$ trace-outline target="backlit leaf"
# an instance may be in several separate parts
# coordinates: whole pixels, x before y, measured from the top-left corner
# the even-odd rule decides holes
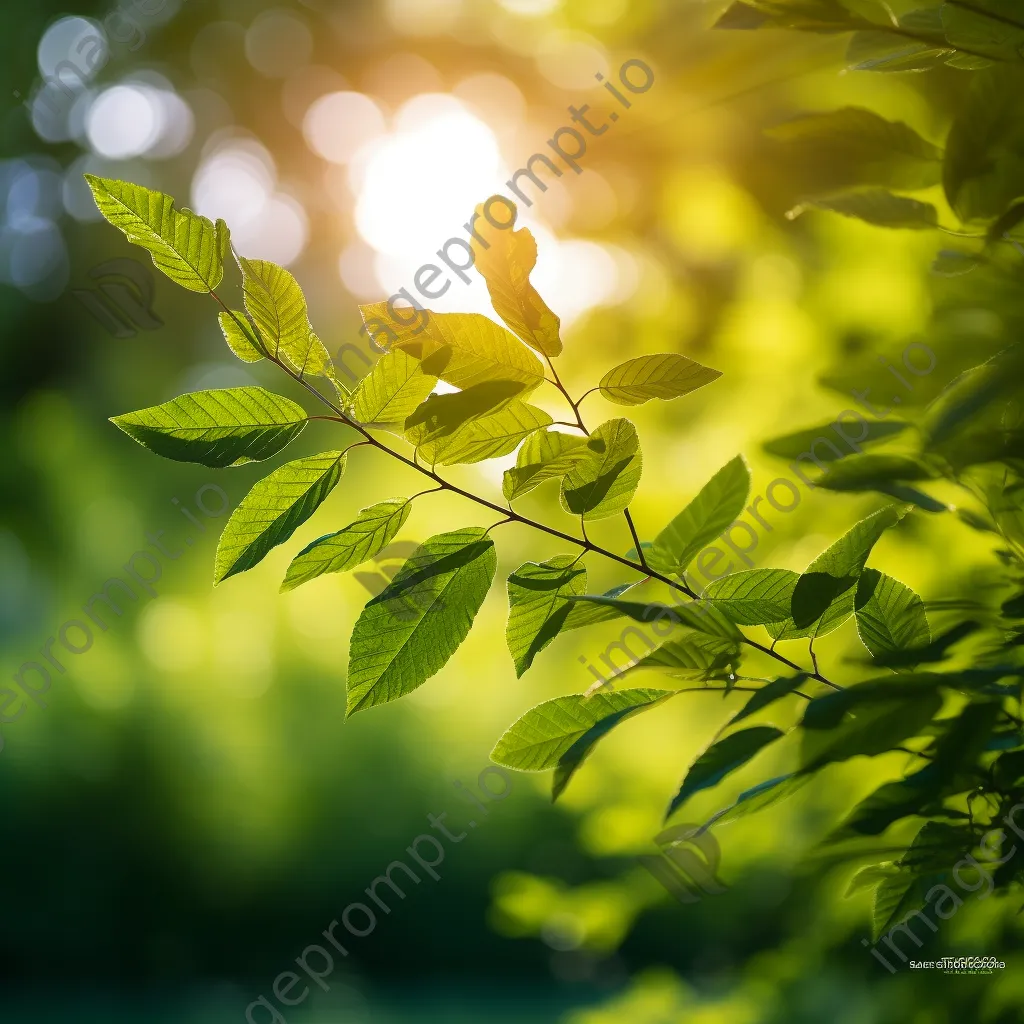
[[[418,319],[411,323],[403,323],[388,312],[387,302],[359,306],[366,330],[380,344],[402,347],[423,361],[423,370],[462,390],[484,381],[513,380],[522,382],[527,390],[533,390],[544,381],[544,369],[536,355],[514,335],[485,316],[473,313],[434,313],[427,310],[418,310]],[[412,310],[398,310],[407,318]]]
[[[688,630],[684,636],[663,643],[626,670],[630,672],[650,668],[659,669],[671,677],[692,680],[707,680],[721,675],[737,665],[740,658],[740,643],[735,639],[708,635],[694,630]]]
[[[560,322],[530,282],[530,275],[535,267],[537,258],[537,244],[531,232],[525,228],[518,230],[494,228],[482,215],[483,206],[478,206],[478,226],[471,240],[476,269],[485,279],[493,307],[509,328],[531,347],[550,357],[558,356],[563,349],[559,333]]]
[[[748,497],[750,485],[750,472],[742,456],[737,456],[716,473],[691,502],[657,535],[647,560],[654,569],[663,573],[683,573],[700,550],[718,538],[742,513]]]
[[[720,610],[732,621],[741,625],[760,625],[778,622],[790,616],[793,594],[800,576],[791,570],[763,568],[757,568],[731,574],[709,584],[702,596]]]
[[[735,624],[710,602],[692,601],[670,606],[655,602],[647,603],[625,600],[618,596],[604,595],[583,595],[569,599],[612,609],[618,613],[641,623],[667,622],[688,627],[709,635],[728,638],[738,638],[740,634]]]
[[[784,735],[781,730],[768,726],[753,726],[729,735],[714,743],[701,754],[689,769],[679,789],[672,799],[666,814],[666,818],[670,816],[693,794],[716,785],[732,772],[748,762],[766,746]]]
[[[222,332],[229,347],[236,356],[246,362],[255,362],[265,357],[258,338],[253,331],[244,313],[237,311],[230,312],[222,311],[217,315]]]
[[[874,656],[923,646],[930,642],[931,636],[924,604],[917,594],[900,582],[876,570],[866,570],[860,575],[855,600],[857,627],[861,640]]]
[[[615,419],[606,422],[593,431],[585,443],[590,453],[586,460],[576,463],[562,479],[561,500],[563,508],[570,513],[583,516],[584,521],[599,520],[621,512],[629,505],[638,486],[642,472],[642,455],[636,430],[632,423],[625,419]]]
[[[900,229],[930,230],[938,227],[938,213],[932,204],[897,195],[882,189],[872,189],[811,200],[809,205],[882,227]]]
[[[340,531],[318,538],[301,551],[291,562],[281,588],[282,592],[291,590],[308,581],[325,574],[347,571],[363,563],[384,549],[397,534],[408,518],[413,504],[409,499],[390,499],[361,510],[356,519]]]
[[[232,513],[221,535],[216,556],[215,583],[219,583],[233,575],[252,568],[274,547],[284,542],[311,516],[339,482],[344,472],[347,458],[344,452],[334,451],[305,458],[283,465],[255,484]]]
[[[394,349],[380,357],[366,376],[362,378],[353,393],[350,407],[353,417],[364,426],[387,429],[397,433],[403,433],[406,420],[432,391],[437,381],[436,377],[424,372],[419,361],[401,349]]]
[[[431,395],[408,416],[405,425],[405,435],[410,442],[418,446],[449,437],[465,424],[497,411],[508,405],[523,389],[522,382],[494,380],[478,383],[462,391]]]
[[[425,462],[441,465],[470,464],[510,454],[524,439],[550,424],[553,418],[540,408],[518,400],[513,400],[497,410],[473,419],[459,427],[451,434],[419,444],[419,454]]]
[[[223,277],[223,262],[228,236],[227,228],[223,221],[213,222],[186,209],[176,210],[171,196],[131,183],[86,174],[85,178],[100,212],[111,224],[123,232],[131,243],[142,246],[151,253],[154,265],[174,282],[191,291],[210,292],[219,285]]]
[[[685,395],[715,380],[722,375],[720,371],[709,368],[681,354],[661,353],[633,358],[613,368],[602,377],[599,385],[602,396],[617,405],[636,406],[655,398],[667,401]]]
[[[590,696],[574,695],[559,697],[536,706],[516,722],[502,735],[491,754],[491,759],[497,764],[522,771],[541,771],[552,768],[561,768],[554,784],[556,797],[599,739],[622,721],[673,696],[674,690],[628,689],[609,692],[599,692]]]
[[[348,680],[347,712],[350,716],[366,708],[393,701],[419,687],[447,663],[467,635],[491,584],[497,566],[494,545],[483,529],[474,527],[436,535],[420,546],[399,570],[392,582],[363,609],[351,635]]]
[[[516,466],[505,472],[503,480],[503,493],[508,502],[527,493],[547,480],[560,479],[577,464],[590,458],[590,451],[586,446],[587,438],[556,431],[539,430],[528,437],[517,455]]]
[[[541,563],[526,562],[508,577],[509,615],[506,632],[506,640],[516,668],[517,676],[522,676],[539,652],[558,635],[575,605],[565,597],[586,593],[587,570],[576,556],[560,555]]]
[[[300,376],[308,374],[333,377],[333,367],[329,354],[310,324],[304,295],[295,278],[285,269],[269,261],[238,258],[242,274],[245,307],[259,331],[267,351],[272,355],[283,360]]]
[[[832,438],[839,443],[842,439],[836,430],[837,422],[830,422],[817,427],[812,427],[767,441],[762,445],[763,451],[784,459],[796,459],[808,450],[816,440]],[[865,437],[856,436],[855,444],[861,446],[883,441],[906,430],[909,425],[904,422],[881,420],[857,424],[858,435],[866,429]],[[834,448],[817,448],[817,458],[823,462],[829,462],[848,457],[851,452],[843,451],[838,445]],[[846,427],[847,423],[840,423],[839,426]],[[852,425],[849,428],[852,433]]]
[[[308,420],[305,411],[295,403],[258,387],[241,387],[197,392],[181,396],[161,405],[113,417],[111,421],[145,447],[166,458],[218,468],[265,460],[276,454],[301,432]]]

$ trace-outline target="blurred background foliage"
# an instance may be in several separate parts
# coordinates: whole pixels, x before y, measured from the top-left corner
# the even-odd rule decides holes
[[[235,504],[258,475],[251,467],[219,473],[153,459],[106,420],[199,387],[278,383],[264,367],[240,367],[223,346],[212,306],[153,275],[157,328],[118,337],[73,293],[100,286],[89,270],[117,257],[146,258],[101,224],[84,191],[83,170],[145,183],[230,224],[240,252],[288,264],[306,289],[316,330],[357,374],[373,355],[358,331],[357,304],[390,295],[562,123],[569,103],[607,108],[594,76],[638,56],[655,68],[656,84],[585,156],[523,215],[541,243],[536,285],[567,326],[564,379],[579,394],[612,364],[649,351],[681,351],[724,371],[723,379],[685,401],[636,409],[646,466],[633,515],[647,540],[738,450],[752,461],[755,495],[782,469],[758,445],[854,407],[853,388],[887,396],[885,367],[913,337],[927,337],[939,360],[912,398],[922,404],[957,374],[1021,333],[1024,309],[1014,257],[952,278],[931,271],[943,239],[934,231],[888,231],[799,204],[843,183],[844,162],[803,159],[764,130],[804,112],[862,105],[941,144],[972,76],[946,65],[921,74],[848,73],[844,36],[710,30],[726,5],[643,0],[385,0],[264,4],[255,0],[148,0],[118,17],[110,6],[40,2],[0,10],[5,94],[0,172],[3,432],[0,621],[6,678],[160,529],[178,546],[189,528],[175,505],[216,481]],[[328,576],[278,596],[289,552],[279,548],[249,575],[212,590],[213,529],[166,567],[155,597],[138,602],[55,680],[46,701],[3,729],[0,954],[5,1020],[242,1020],[245,1006],[442,810],[461,825],[471,813],[451,780],[473,784],[501,730],[534,703],[590,684],[584,665],[621,632],[621,623],[559,638],[520,681],[504,648],[505,594],[494,588],[458,657],[410,698],[344,723],[345,640],[368,592],[357,578]],[[723,895],[682,907],[635,863],[660,827],[665,794],[741,699],[697,695],[611,735],[553,809],[544,777],[516,775],[511,796],[445,862],[440,883],[419,889],[356,948],[335,985],[287,1015],[295,1021],[541,1021],[722,1024],[837,1021],[859,1024],[1021,1019],[1020,929],[1010,900],[972,901],[943,930],[935,949],[998,956],[1009,969],[989,978],[885,971],[860,944],[868,933],[866,900],[843,900],[846,874],[801,868],[807,850],[863,795],[900,769],[894,757],[845,764],[780,808],[721,830]],[[918,517],[880,542],[877,563],[932,601],[996,585],[978,562],[991,546],[945,517]],[[798,569],[878,501],[815,493],[763,535],[754,562]],[[358,508],[412,488],[414,477],[374,456],[353,459],[344,483],[296,539],[303,543],[348,521]],[[447,495],[419,501],[403,539],[490,520]],[[516,527],[499,533],[502,572],[560,550]],[[702,818],[772,770],[772,754],[693,807]],[[57,66],[85,39],[102,59],[81,81]],[[452,469],[451,477],[500,494],[500,474],[489,464]],[[485,291],[455,284],[436,309],[482,309]],[[840,664],[856,645],[851,624],[826,639],[819,653]],[[594,528],[594,539],[627,552],[630,539],[615,523]],[[552,495],[537,491],[523,505],[551,519],[561,515]],[[326,426],[303,437],[304,452],[332,446]],[[592,562],[592,592],[619,580]],[[924,194],[952,224],[939,187]]]

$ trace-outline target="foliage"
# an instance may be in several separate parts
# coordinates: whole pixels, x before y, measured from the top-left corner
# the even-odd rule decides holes
[[[912,817],[922,826],[903,856],[864,878],[878,889],[878,926],[907,911],[942,857],[974,847],[985,830],[1024,795],[1020,649],[1024,630],[1024,448],[1020,421],[1021,357],[1015,346],[966,371],[917,418],[871,427],[866,443],[900,445],[899,451],[842,453],[819,462],[821,491],[885,496],[882,503],[798,572],[770,567],[733,572],[697,592],[685,573],[699,552],[729,529],[749,501],[750,474],[741,455],[727,462],[661,530],[651,548],[641,545],[629,509],[644,474],[640,436],[629,418],[587,427],[580,406],[592,391],[623,407],[682,398],[722,376],[681,353],[653,353],[610,367],[590,390],[574,400],[553,362],[563,353],[559,319],[530,282],[538,248],[528,229],[488,231],[489,246],[473,250],[498,318],[423,310],[414,329],[383,302],[360,308],[367,329],[389,348],[349,395],[309,322],[300,285],[280,266],[238,257],[244,309],[232,310],[216,295],[229,245],[227,231],[139,186],[90,177],[100,211],[179,285],[214,296],[226,342],[241,360],[268,359],[322,405],[353,445],[286,464],[255,485],[230,518],[217,555],[216,581],[252,567],[310,516],[341,478],[350,449],[376,450],[501,517],[491,527],[455,529],[427,539],[359,616],[349,644],[348,715],[397,699],[422,685],[450,660],[469,633],[497,570],[494,528],[512,522],[555,536],[574,549],[508,574],[508,647],[518,675],[525,673],[557,635],[617,616],[670,626],[674,634],[628,670],[651,670],[699,685],[659,689],[600,688],[543,702],[510,726],[493,751],[494,761],[526,772],[553,769],[556,799],[600,740],[632,716],[699,690],[733,691],[741,681],[763,683],[686,772],[667,809],[670,816],[775,745],[792,752],[793,770],[752,787],[708,822],[724,821],[765,808],[808,784],[831,764],[901,751],[911,756],[909,773],[863,800],[832,839],[859,840]],[[785,28],[850,36],[849,67],[884,73],[946,66],[973,76],[942,145],[860,106],[808,113],[773,128],[772,143],[802,165],[828,168],[827,187],[809,190],[791,216],[812,208],[887,228],[957,232],[974,247],[959,253],[960,271],[1001,259],[1020,235],[1024,214],[1024,110],[1019,103],[1024,25],[1003,0],[935,5],[897,16],[875,0],[739,0],[719,20],[722,29]],[[291,401],[255,388],[182,396],[166,405],[114,418],[119,427],[163,457],[219,467],[267,458],[284,449],[308,419]],[[925,600],[874,564],[874,547],[887,531],[923,530],[952,508],[922,487],[959,488],[978,509],[960,512],[959,526],[997,538],[1003,600],[944,610],[950,621],[937,636]],[[384,548],[413,511],[415,495],[381,501],[295,555],[281,589],[357,566]],[[865,651],[860,679],[843,687],[819,666],[813,643],[852,618]],[[451,484],[436,469],[513,454],[517,463],[503,475],[505,507]],[[579,537],[518,513],[512,503],[531,490],[557,481],[562,508],[579,521]],[[636,546],[626,559],[588,539],[587,523],[620,516]],[[631,576],[606,594],[587,594],[587,558],[627,567]],[[564,397],[575,431],[560,430],[529,396],[546,384]],[[798,701],[806,705],[798,723],[787,729],[741,721]],[[818,433],[811,428],[766,443],[768,453],[797,459]],[[940,187],[955,225],[945,225],[936,203],[914,194]],[[795,640],[809,643],[804,665],[776,648]],[[750,663],[773,670],[773,678],[741,675]],[[749,627],[766,629],[770,647],[750,635]],[[395,435],[404,449],[380,439],[380,430]],[[970,668],[960,645],[972,639]]]

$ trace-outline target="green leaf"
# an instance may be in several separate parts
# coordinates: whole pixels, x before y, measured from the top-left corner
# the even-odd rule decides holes
[[[798,673],[791,677],[780,677],[767,684],[752,695],[743,708],[732,719],[728,724],[732,726],[795,691],[809,677],[803,673]]]
[[[941,175],[942,151],[902,122],[891,122],[868,110],[852,106],[827,112],[805,115],[772,128],[767,133],[791,147],[797,161],[823,164],[836,170],[848,185],[905,190],[923,189],[937,183]]]
[[[85,174],[85,178],[100,212],[111,224],[121,230],[132,243],[141,246],[151,253],[154,265],[174,282],[191,291],[208,293],[219,285],[223,277],[223,258],[228,236],[227,228],[222,220],[215,225],[209,220],[186,209],[176,210],[170,196],[131,183]]]
[[[689,629],[683,637],[665,642],[624,671],[629,672],[649,668],[660,669],[672,678],[706,680],[720,676],[736,666],[740,659],[740,647],[738,641],[732,638],[716,637]]]
[[[555,431],[540,430],[528,436],[517,456],[516,466],[505,472],[503,479],[503,493],[508,502],[522,496],[547,480],[560,479],[577,464],[590,459],[591,453],[587,445],[587,438]]]
[[[325,346],[314,332],[309,321],[305,297],[295,278],[285,269],[269,261],[239,258],[238,262],[242,272],[245,307],[259,331],[266,349],[272,356],[283,359],[299,375],[322,375],[333,378],[333,365]]]
[[[949,508],[943,503],[916,488],[907,485],[905,481],[934,479],[935,475],[922,461],[909,456],[890,454],[865,454],[851,456],[831,465],[825,473],[815,481],[815,486],[838,492],[860,492],[875,491],[915,505],[928,512],[944,512]]]
[[[242,311],[220,311],[218,315],[219,324],[226,341],[232,352],[240,359],[246,362],[255,362],[265,357],[261,344]]]
[[[732,772],[746,764],[763,748],[784,735],[780,729],[767,726],[753,726],[732,734],[713,744],[701,754],[687,772],[679,789],[672,799],[665,817],[669,817],[693,794],[716,785]]]
[[[830,433],[836,434],[837,420],[817,427],[813,427],[767,441],[761,446],[766,453],[785,459],[793,460],[808,452],[811,445],[817,440],[827,440]],[[886,440],[906,430],[910,424],[894,421],[873,421],[859,424],[861,429],[868,428],[865,438],[856,438],[856,444],[862,446]],[[844,453],[837,446],[816,456],[821,462],[830,462],[848,457],[849,453]]]
[[[575,605],[566,596],[585,594],[587,584],[587,570],[576,556],[560,555],[542,563],[527,562],[510,575],[507,582],[510,611],[505,638],[519,677],[530,667],[537,654],[554,639],[562,629]]]
[[[434,536],[421,545],[405,563],[385,590],[366,605],[354,628],[350,643],[347,710],[349,716],[366,708],[393,701],[419,687],[445,665],[465,639],[492,582],[496,567],[494,544],[482,528],[471,527]]]
[[[930,643],[931,635],[923,601],[915,592],[898,581],[876,570],[866,570],[860,575],[855,600],[857,627],[861,640],[873,655],[905,650]]]
[[[843,32],[869,26],[870,22],[850,9],[856,5],[848,0],[845,5],[829,0],[749,0],[749,3],[735,3],[728,9],[714,28],[749,29],[767,26],[818,32]],[[762,15],[759,21],[755,14]]]
[[[405,433],[408,440],[418,446],[452,436],[462,425],[499,410],[508,405],[523,389],[522,382],[493,380],[482,382],[458,392],[431,395],[406,419]]]
[[[941,33],[935,42],[907,38],[887,31],[866,30],[855,33],[851,38],[845,58],[851,71],[902,72],[926,70],[944,63],[955,51],[946,45]]]
[[[537,357],[513,334],[486,317],[475,313],[441,314],[419,309],[416,322],[403,323],[388,312],[387,302],[359,306],[365,328],[379,343],[383,334],[393,346],[402,347],[424,362],[423,370],[462,390],[484,381],[516,379],[532,391],[544,381],[544,369]],[[410,310],[399,310],[406,316]]]
[[[470,464],[510,454],[526,438],[552,423],[552,417],[538,407],[514,399],[502,408],[471,420],[460,426],[452,433],[434,440],[424,441],[418,448],[420,456],[429,463],[441,465]]]
[[[717,813],[702,826],[702,831],[716,823],[723,824],[742,818],[773,805],[789,797],[808,783],[812,776],[790,773],[763,782],[741,793],[735,802]]]
[[[874,545],[885,531],[898,523],[906,513],[906,506],[887,506],[858,523],[808,565],[794,589],[792,599],[792,613],[789,619],[768,625],[768,632],[776,639],[791,639],[823,636],[835,629],[854,613],[855,586]]]
[[[484,218],[482,205],[477,207],[479,225],[472,235],[471,245],[476,269],[485,280],[494,309],[511,330],[534,349],[550,357],[558,356],[563,349],[559,334],[560,321],[543,300],[529,280],[537,259],[537,243],[527,228],[516,230],[495,228]]]
[[[255,484],[232,513],[221,535],[216,556],[215,583],[219,583],[233,575],[252,568],[274,547],[288,540],[295,530],[311,516],[339,482],[345,470],[347,458],[345,452],[333,451],[305,458],[283,465]]]
[[[938,213],[932,204],[897,195],[882,189],[872,189],[811,200],[808,205],[848,217],[861,220],[873,225],[894,229],[932,230],[938,228]]]
[[[624,613],[612,605],[606,604],[599,604],[588,601],[571,599],[572,609],[562,628],[562,632],[624,617]],[[641,585],[645,581],[641,580],[632,583],[622,584],[612,588],[599,597],[612,601],[619,599],[622,595]]]
[[[716,473],[691,502],[657,536],[648,558],[649,564],[656,570],[663,573],[684,573],[697,553],[720,536],[742,513],[749,494],[750,482],[749,470],[742,456],[737,456]]]
[[[410,499],[390,499],[361,510],[357,518],[341,530],[319,538],[308,545],[291,561],[281,588],[282,592],[289,591],[310,580],[325,574],[348,571],[373,557],[390,543],[408,519],[412,506]]]
[[[203,391],[181,396],[164,404],[110,418],[112,422],[135,440],[157,454],[176,461],[194,462],[214,469],[268,459],[279,452],[302,431],[307,421],[306,412],[295,403],[258,387],[240,387],[227,389]]]
[[[605,595],[584,595],[568,599],[611,609],[640,623],[650,623],[664,619],[709,635],[730,638],[739,638],[740,634],[734,623],[709,602],[692,601],[672,606],[656,603],[645,603],[623,600],[619,596]]]
[[[801,724],[804,733],[801,749],[801,772],[814,772],[828,764],[846,760],[856,756],[874,756],[887,752],[907,739],[919,734],[941,708],[942,700],[936,677],[909,677],[872,680],[813,700],[806,709]]]
[[[738,625],[761,625],[774,623],[790,617],[793,594],[800,577],[796,572],[783,569],[757,568],[731,574],[709,584],[702,596]]]
[[[1024,113],[1018,100],[1024,80],[1024,69],[1010,65],[1001,65],[973,75],[967,97],[949,131],[943,175],[943,182],[948,202],[965,222],[999,217],[1015,199],[1024,194]]]
[[[674,695],[674,691],[653,689],[627,689],[609,692],[598,692],[589,697],[582,695],[563,696],[545,702],[531,709],[502,735],[491,754],[491,759],[497,764],[522,771],[540,771],[557,768],[553,797],[557,797],[598,740],[612,728],[633,715],[657,705]]]
[[[583,517],[584,521],[594,521],[617,514],[627,507],[635,494],[642,472],[642,455],[636,430],[632,423],[625,419],[613,419],[606,422],[593,431],[585,445],[590,453],[588,458],[575,464],[563,478],[561,490],[561,504],[566,511]]]
[[[961,0],[951,0],[941,6],[941,19],[949,42],[954,46],[970,52],[970,56],[982,55],[998,61],[1017,63],[1024,61],[1024,20],[1018,0],[972,0],[968,3]]]
[[[396,433],[404,433],[406,420],[433,390],[438,378],[423,371],[419,361],[401,349],[396,349],[381,356],[369,372],[356,387],[351,400],[350,409],[354,418],[364,426],[386,429]]]
[[[637,406],[655,398],[667,401],[687,394],[714,381],[722,375],[720,371],[708,368],[685,356],[677,354],[660,353],[633,358],[613,368],[602,377],[599,386],[602,396],[613,403],[626,406]]]

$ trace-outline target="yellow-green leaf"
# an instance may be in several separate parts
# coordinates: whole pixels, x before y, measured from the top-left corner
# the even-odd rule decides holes
[[[585,442],[590,456],[572,467],[562,480],[561,501],[564,509],[589,521],[603,519],[622,511],[628,506],[639,484],[642,471],[642,455],[636,430],[629,420],[620,418],[608,421],[597,428]]]
[[[261,349],[259,339],[253,332],[243,312],[237,311],[220,311],[218,318],[222,332],[229,347],[236,356],[246,362],[255,362],[263,358],[266,354]]]
[[[208,293],[219,285],[223,277],[223,262],[228,236],[227,226],[223,221],[213,222],[186,209],[177,210],[170,196],[132,183],[85,174],[85,178],[100,212],[108,221],[124,233],[130,242],[141,246],[151,253],[154,265],[174,282],[191,291]]]
[[[161,405],[113,417],[112,422],[134,439],[158,455],[178,461],[192,462],[215,468],[240,465],[269,458],[276,454],[301,432],[308,420],[305,411],[293,402],[259,387],[242,387],[197,392],[181,396]]]
[[[667,353],[660,353],[630,359],[607,372],[598,384],[603,397],[616,404],[630,406],[643,404],[652,399],[670,400],[689,393],[712,382],[722,375],[720,371],[709,368],[683,355]]]
[[[509,454],[528,436],[552,423],[552,418],[542,409],[514,399],[502,408],[461,425],[451,434],[432,441],[425,441],[419,448],[420,456],[429,463],[440,465],[470,464]]]
[[[397,433],[403,433],[406,420],[429,395],[437,382],[437,378],[424,372],[419,361],[401,349],[396,349],[381,356],[368,375],[361,380],[355,389],[350,407],[353,415],[363,426],[387,429]]]
[[[494,309],[511,330],[534,349],[550,357],[558,356],[563,349],[559,334],[560,321],[543,300],[529,280],[537,260],[537,244],[531,232],[525,228],[517,230],[494,228],[482,215],[483,205],[477,209],[478,226],[471,243],[476,269],[484,277]]]
[[[386,302],[359,306],[368,333],[380,344],[401,347],[423,361],[423,369],[457,388],[466,389],[481,382],[495,380],[517,380],[531,391],[544,381],[544,369],[537,357],[514,335],[485,316],[473,313],[440,314],[420,309],[417,322],[405,323],[390,314]]]
[[[270,354],[286,361],[298,375],[322,375],[333,378],[333,368],[329,353],[310,325],[305,297],[295,278],[285,269],[269,261],[240,258],[239,263],[243,277],[243,290],[245,307],[255,323]]]
[[[587,438],[555,431],[540,430],[528,437],[518,453],[516,466],[505,472],[503,479],[503,493],[508,502],[527,493],[547,480],[560,479],[576,464],[589,458],[591,452],[586,446]]]
[[[340,480],[344,472],[347,456],[343,452],[333,451],[297,460],[280,467],[254,486],[232,513],[221,536],[216,554],[215,583],[219,583],[233,575],[253,567],[274,547],[286,541],[298,527],[311,516]]]
[[[408,518],[412,507],[410,499],[390,499],[361,510],[357,518],[340,531],[318,538],[301,551],[291,562],[281,588],[282,592],[291,590],[308,581],[324,574],[342,572],[356,567],[382,551],[397,534]]]

